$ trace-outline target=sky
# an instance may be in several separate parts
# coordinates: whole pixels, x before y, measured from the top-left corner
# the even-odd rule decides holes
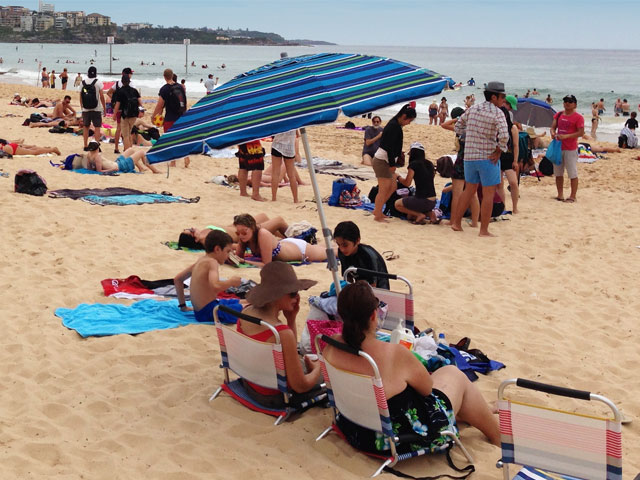
[[[83,10],[89,14],[88,4],[98,13],[110,16],[115,23],[146,22],[164,26],[242,28],[277,33],[288,39],[305,39],[322,40],[343,45],[421,46],[615,49],[638,49],[638,20],[640,16],[640,0],[458,0],[199,0],[112,0],[102,3],[79,0],[52,0],[56,11]],[[25,7],[37,9],[38,1],[22,0]]]

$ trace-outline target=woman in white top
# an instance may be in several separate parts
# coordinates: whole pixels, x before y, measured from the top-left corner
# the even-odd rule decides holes
[[[294,203],[298,203],[298,183],[296,177],[295,164],[294,166],[295,154],[296,130],[290,130],[290,131],[278,134],[274,136],[271,150],[272,168],[272,179],[271,183],[272,195],[272,201],[276,201],[279,183],[281,167],[283,160],[289,180]]]

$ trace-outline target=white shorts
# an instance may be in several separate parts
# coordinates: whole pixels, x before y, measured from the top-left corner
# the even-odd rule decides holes
[[[578,158],[578,150],[562,150],[562,163],[559,165],[553,165],[554,171],[554,176],[559,177],[564,176],[564,171],[566,167],[567,174],[570,179],[578,178],[578,172],[577,168]]]

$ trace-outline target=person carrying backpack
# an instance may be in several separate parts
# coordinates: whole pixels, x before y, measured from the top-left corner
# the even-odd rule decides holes
[[[94,138],[96,142],[100,142],[101,136],[102,114],[106,109],[103,91],[103,84],[97,77],[97,70],[95,66],[91,66],[88,70],[88,79],[82,81],[82,85],[80,93],[80,103],[82,111],[83,127],[83,134],[84,150],[87,151],[89,132],[90,125],[94,126]]]
[[[186,95],[184,90],[181,85],[175,82],[173,78],[174,76],[172,69],[168,68],[162,73],[166,83],[160,90],[157,103],[151,118],[155,121],[158,116],[162,114],[163,108],[165,112],[163,124],[163,131],[166,133],[187,109]],[[189,166],[190,161],[189,157],[185,157],[185,168]],[[171,166],[175,166],[175,162],[171,162]]]
[[[139,92],[134,88],[130,86],[130,76],[124,73],[121,80],[121,86],[114,95],[113,100],[115,100],[115,111],[121,115],[120,126],[125,150],[129,149],[132,145],[132,136],[131,132],[137,118],[138,118],[142,104]]]
[[[114,113],[117,125],[116,130],[114,137],[114,141],[115,145],[114,153],[120,153],[118,149],[119,143],[121,136],[122,131],[121,128],[121,111],[116,110],[115,108]],[[117,80],[107,93],[107,96],[111,98],[112,105],[115,105],[116,101],[116,95],[119,90],[122,86],[122,80]],[[136,89],[131,80],[131,78],[134,72],[130,67],[125,67],[122,71],[122,75],[125,76],[126,75],[130,80],[130,87]]]

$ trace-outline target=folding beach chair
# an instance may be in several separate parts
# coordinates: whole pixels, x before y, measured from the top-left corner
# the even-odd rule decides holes
[[[374,275],[378,277],[385,277],[391,280],[398,280],[404,282],[408,288],[408,292],[405,293],[372,287],[375,295],[379,300],[387,305],[387,310],[385,318],[381,320],[380,328],[391,331],[395,329],[399,322],[406,328],[413,331],[414,323],[414,310],[413,291],[411,283],[404,277],[399,275],[373,271],[354,267],[350,267],[344,273],[344,280],[350,283],[354,282],[359,274],[365,274]]]
[[[509,464],[517,464],[523,467],[514,478],[522,480],[595,479],[620,480],[622,475],[621,414],[614,404],[605,397],[588,392],[550,385],[518,378],[503,381],[498,390],[498,402],[502,450],[502,457],[497,466],[503,468],[504,480],[510,479]],[[581,400],[594,400],[606,404],[613,413],[613,419],[569,412],[547,407],[517,402],[506,397],[504,393],[506,387],[514,384],[518,387]]]
[[[389,455],[379,455],[363,452],[368,455],[385,460],[371,477],[379,475],[385,468],[393,467],[397,462],[433,452],[428,447],[407,453],[398,453],[397,449],[401,444],[414,443],[421,438],[418,434],[397,436],[393,432],[384,389],[377,365],[371,356],[364,352],[357,350],[326,335],[319,335],[314,339],[330,403],[333,409],[334,417],[331,425],[317,437],[316,441],[320,440],[333,430],[342,438],[345,438],[337,424],[337,414],[343,416],[355,424],[382,434],[388,441],[390,448]],[[364,375],[336,368],[323,357],[321,347],[325,342],[346,352],[366,359],[371,366],[374,375]],[[471,463],[474,461],[453,431],[445,431],[441,433],[450,439],[439,451],[446,451],[450,467],[460,471],[466,471],[467,475],[458,478],[465,478],[475,470],[473,464],[461,469],[454,466],[449,455],[449,450],[455,445],[459,446],[466,459]]]
[[[221,366],[224,370],[225,379],[222,385],[214,392],[209,401],[215,399],[223,390],[244,405],[252,410],[276,417],[275,425],[279,425],[292,414],[303,410],[327,398],[327,394],[323,392],[302,402],[296,402],[287,385],[287,379],[279,333],[273,326],[256,318],[237,311],[223,305],[218,305],[214,311],[214,321],[220,346],[221,358]],[[226,325],[221,323],[218,316],[219,310],[248,322],[261,325],[270,329],[275,339],[275,343],[261,342],[250,338],[236,331],[236,325]],[[266,388],[276,389],[282,392],[284,400],[284,408],[273,408],[262,405],[249,396],[244,386],[243,379]],[[229,369],[241,378],[231,381],[229,374]]]

